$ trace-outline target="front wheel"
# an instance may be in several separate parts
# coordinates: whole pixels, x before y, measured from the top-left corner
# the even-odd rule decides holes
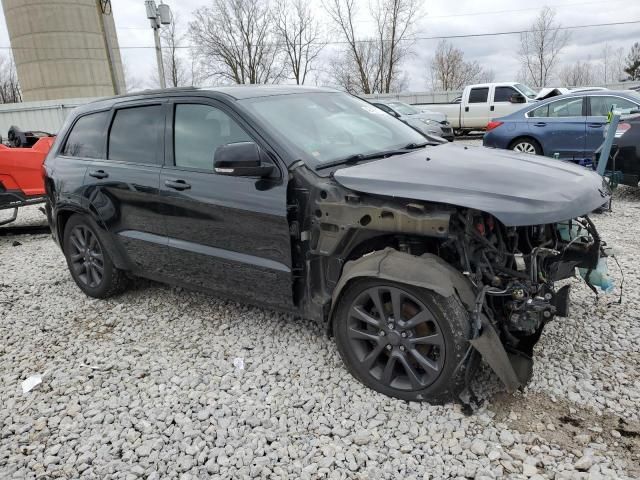
[[[468,341],[470,328],[467,312],[456,297],[445,298],[431,291],[408,285],[374,279],[365,279],[351,282],[340,300],[335,313],[334,331],[339,352],[348,370],[361,382],[380,393],[405,400],[424,400],[434,403],[443,403],[454,399],[464,387],[464,358],[469,346]]]

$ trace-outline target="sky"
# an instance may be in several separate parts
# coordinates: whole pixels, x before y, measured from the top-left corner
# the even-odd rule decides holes
[[[421,37],[453,36],[522,30],[529,28],[540,8],[546,5],[555,8],[557,21],[564,26],[595,24],[640,20],[640,0],[500,0],[485,1],[471,0],[425,0],[414,28],[414,35]],[[144,0],[112,0],[112,4],[122,57],[129,77],[142,87],[152,87],[157,78],[153,34],[145,13]],[[517,56],[519,35],[451,39],[455,46],[463,50],[466,60],[477,60],[485,69],[494,71],[496,81],[516,81],[520,67]],[[624,48],[626,54],[634,41],[640,41],[640,24],[570,30],[571,38],[561,57],[560,62],[572,62],[598,59],[605,43],[614,49]],[[439,40],[416,40],[413,46],[413,53],[402,66],[408,77],[407,91],[424,91],[428,89],[428,65]],[[195,9],[210,4],[210,0],[164,0],[179,18],[182,27],[185,31]],[[357,20],[357,26],[365,35],[373,26],[366,13],[369,0],[359,0],[361,13]],[[3,14],[0,10],[0,48],[10,45]],[[329,32],[329,23],[324,16],[320,0],[308,1]],[[320,59],[319,68],[328,62],[336,47],[327,47]],[[142,46],[152,48],[130,48]]]

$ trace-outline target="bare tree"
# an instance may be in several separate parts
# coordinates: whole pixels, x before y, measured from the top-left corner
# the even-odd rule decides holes
[[[585,86],[592,85],[595,81],[595,77],[592,64],[588,61],[578,61],[574,63],[566,65],[561,69],[559,76],[560,82],[565,86]]]
[[[161,33],[163,60],[166,84],[170,87],[179,87],[188,85],[190,82],[187,67],[186,69],[185,60],[180,56],[179,51],[185,36],[179,33],[180,17],[175,14],[170,25],[162,28]]]
[[[15,103],[22,102],[21,90],[18,82],[15,64],[13,58],[9,55],[5,56],[0,56],[0,103]]]
[[[335,81],[346,87],[344,80],[348,78],[350,92],[367,94],[379,92],[387,93],[393,90],[402,80],[400,68],[402,62],[410,52],[410,33],[417,17],[419,1],[415,0],[376,0],[370,6],[370,13],[376,26],[375,37],[360,38],[356,32],[356,18],[358,14],[357,0],[324,0],[324,7],[346,45],[339,59],[333,62],[332,71],[337,74]]]
[[[313,69],[313,64],[318,57],[325,45],[321,37],[320,23],[314,17],[309,5],[306,0],[277,0],[276,9],[275,27],[279,42],[285,50],[287,68],[295,82],[299,85],[305,83],[307,76]]]
[[[624,58],[624,50],[621,46],[619,49],[614,49],[606,42],[601,51],[600,58],[595,66],[594,81],[598,81],[603,84],[607,84],[619,82],[625,78],[623,56]]]
[[[460,89],[466,84],[486,82],[492,81],[494,75],[493,71],[485,71],[477,61],[465,61],[463,51],[455,47],[452,43],[442,39],[438,44],[435,54],[430,63],[431,85],[432,89],[447,91]]]
[[[190,24],[190,34],[192,42],[196,47],[196,53],[201,65],[203,77],[225,82],[241,84],[261,84],[277,82],[284,77],[284,68],[280,58],[281,51],[276,40],[273,27],[274,21],[268,0],[213,0],[212,6],[200,8],[194,12],[194,19]]]
[[[560,54],[568,42],[570,36],[568,32],[562,29],[561,25],[555,21],[555,10],[549,7],[544,7],[540,12],[528,32],[521,33],[521,44],[519,53],[526,81],[538,87],[544,87],[551,79]]]
[[[384,93],[390,93],[393,84],[400,81],[400,66],[402,61],[410,52],[411,44],[409,34],[418,16],[419,2],[415,0],[371,0],[376,2],[371,5],[371,12],[376,25],[376,30],[379,64],[376,85],[378,90]]]

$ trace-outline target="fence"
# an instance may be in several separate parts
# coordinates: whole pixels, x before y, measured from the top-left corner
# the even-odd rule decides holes
[[[70,99],[28,102],[0,105],[0,135],[5,138],[10,127],[13,125],[17,126],[24,130],[36,131],[37,130],[52,133],[57,133],[72,110],[78,106],[89,102],[96,99],[90,98],[79,98],[77,99]]]

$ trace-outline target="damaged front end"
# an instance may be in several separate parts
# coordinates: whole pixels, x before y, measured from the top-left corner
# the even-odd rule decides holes
[[[533,347],[539,339],[545,324],[556,316],[568,316],[570,284],[556,289],[556,282],[574,276],[576,267],[594,293],[597,287],[607,292],[613,287],[606,271],[606,248],[589,216],[553,224],[530,226],[506,227],[490,215],[472,210],[459,211],[452,221],[450,239],[443,245],[451,256],[448,260],[457,263],[476,290],[477,294],[472,314],[473,333],[470,342],[511,391],[529,382],[531,376]]]

